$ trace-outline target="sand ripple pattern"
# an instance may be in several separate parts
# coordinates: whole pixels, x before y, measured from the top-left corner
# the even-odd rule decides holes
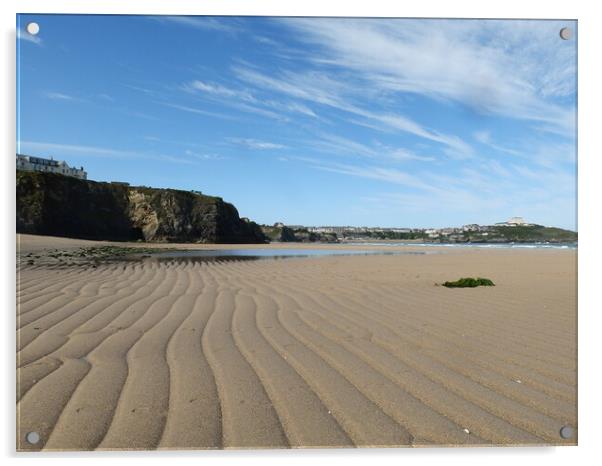
[[[22,267],[17,285],[17,378],[18,450],[37,450],[273,448],[523,444],[575,444],[577,439],[561,440],[559,430],[566,423],[576,428],[576,285],[574,279],[574,254],[540,254],[537,260],[524,260],[520,275],[505,253],[466,253],[462,263],[466,272],[490,276],[499,285],[491,289],[453,290],[433,286],[459,267],[459,256],[377,256],[226,262],[144,261],[74,268]],[[31,445],[24,439],[31,430],[40,434],[40,443]]]

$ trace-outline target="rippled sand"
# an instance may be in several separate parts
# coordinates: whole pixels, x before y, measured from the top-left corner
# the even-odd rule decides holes
[[[329,257],[223,262],[148,261],[65,267],[22,265],[18,271],[17,348],[18,449],[56,449],[254,448],[516,444],[576,444],[576,439],[561,440],[558,430],[566,423],[576,428],[576,250],[465,250],[423,255]],[[492,288],[450,289],[434,285],[449,279],[475,275],[489,277],[498,285]],[[45,240],[23,238],[22,249],[38,250]],[[23,439],[30,430],[40,433],[41,441],[33,447]],[[64,239],[58,247],[79,243]]]

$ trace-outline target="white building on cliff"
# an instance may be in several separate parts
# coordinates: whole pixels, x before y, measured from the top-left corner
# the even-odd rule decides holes
[[[17,170],[34,171],[56,173],[81,179],[87,179],[87,174],[82,167],[78,168],[69,166],[65,161],[58,161],[53,159],[52,157],[49,159],[18,154],[16,156],[16,166]]]
[[[496,223],[497,226],[531,226],[532,224],[526,222],[523,218],[524,217],[512,217],[508,220],[509,221]]]

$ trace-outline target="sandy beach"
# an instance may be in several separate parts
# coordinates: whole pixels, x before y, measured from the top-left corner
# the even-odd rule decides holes
[[[564,424],[577,428],[576,250],[395,247],[386,250],[425,251],[429,254],[345,256],[204,262],[177,260],[146,260],[73,265],[31,264],[20,260],[17,271],[17,449],[22,450],[163,449],[433,446],[437,445],[503,445],[576,444],[576,438],[562,439],[558,432]],[[20,254],[73,249],[108,243],[18,235]],[[492,278],[496,287],[451,290],[436,284],[466,276]],[[317,247],[289,245],[178,245],[182,248]],[[40,442],[33,446],[25,441],[26,433],[39,432]],[[323,245],[327,248],[368,249],[360,246]]]

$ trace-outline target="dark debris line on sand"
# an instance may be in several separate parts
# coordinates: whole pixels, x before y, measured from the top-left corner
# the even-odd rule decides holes
[[[56,249],[32,253],[18,254],[17,261],[17,265],[57,265],[62,266],[98,264],[118,260],[130,260],[140,258],[155,253],[171,251],[176,250],[172,248],[125,247],[122,246],[97,246],[68,250],[62,250]]]

